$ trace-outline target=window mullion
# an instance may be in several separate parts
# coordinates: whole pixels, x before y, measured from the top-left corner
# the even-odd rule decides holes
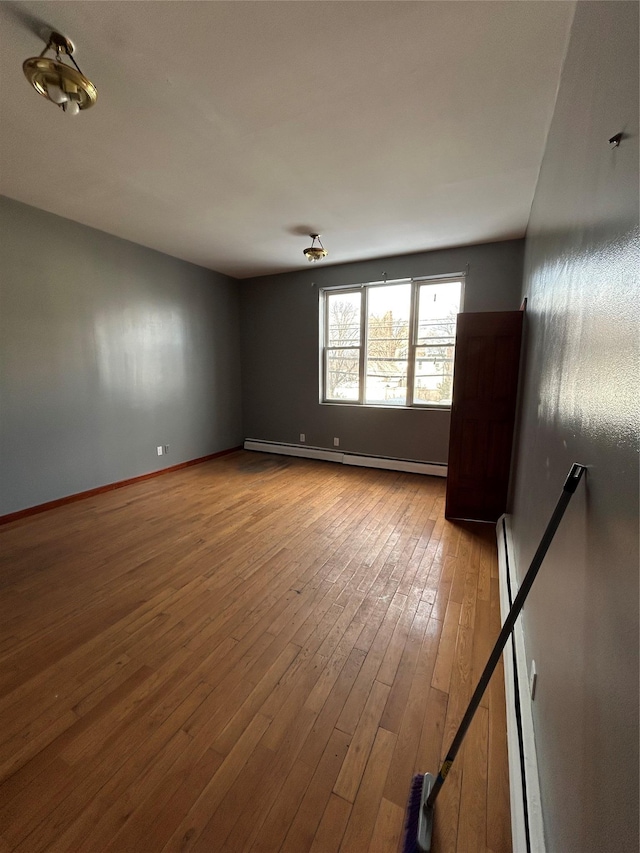
[[[366,363],[366,355],[368,343],[368,330],[367,313],[368,309],[367,298],[367,294],[368,288],[363,287],[361,291],[361,314],[360,343],[359,376],[359,403],[364,405],[365,397]]]
[[[415,365],[418,309],[417,310],[418,288],[418,284],[412,280],[411,300],[410,305],[409,330],[407,376],[407,390],[406,405],[412,406],[414,402]]]

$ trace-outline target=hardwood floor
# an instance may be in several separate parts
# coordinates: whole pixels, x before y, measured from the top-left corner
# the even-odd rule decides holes
[[[17,521],[1,528],[0,715],[0,852],[185,851],[275,853],[395,853],[401,841],[407,797],[414,772],[436,772],[500,627],[494,528],[456,526],[443,519],[444,482],[440,479],[241,451],[225,457]],[[498,669],[436,804],[434,852],[505,853],[511,849],[502,668]]]

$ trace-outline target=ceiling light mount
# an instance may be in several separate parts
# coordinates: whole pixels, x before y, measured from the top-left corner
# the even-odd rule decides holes
[[[50,35],[48,45],[44,52],[49,49],[55,49],[57,54],[63,52],[70,56],[74,53],[75,47],[71,40],[56,31],[52,31]]]
[[[75,49],[73,43],[63,35],[55,31],[50,34],[46,47],[38,57],[31,57],[23,62],[23,70],[27,79],[39,94],[46,98],[70,115],[75,115],[93,105],[97,99],[97,90],[93,83],[83,74],[72,55]],[[65,55],[73,62],[73,67],[62,60]],[[44,55],[49,51],[55,52],[55,58],[49,58]]]
[[[309,262],[316,262],[323,259],[328,255],[328,251],[324,248],[320,239],[320,234],[313,234],[308,235],[312,238],[312,242],[311,246],[303,250],[303,253]],[[317,240],[318,245],[315,244]]]

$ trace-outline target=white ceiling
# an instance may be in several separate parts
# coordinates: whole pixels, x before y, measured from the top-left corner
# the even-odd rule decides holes
[[[329,252],[328,264],[523,236],[527,223],[574,9],[574,2],[501,1],[389,2],[292,2],[267,0],[219,2],[41,2],[1,3],[0,188],[3,194],[79,222],[239,278],[301,268],[309,231],[319,231]],[[57,28],[76,43],[75,60],[99,90],[97,105],[72,118],[30,90],[21,70],[22,61],[44,47],[36,32]]]

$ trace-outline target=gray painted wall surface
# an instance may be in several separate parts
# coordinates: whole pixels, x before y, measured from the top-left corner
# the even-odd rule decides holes
[[[524,294],[529,298],[527,360],[514,496],[513,522],[519,573],[527,567],[572,461],[589,465],[588,475],[576,494],[534,586],[524,615],[528,654],[535,659],[539,678],[533,708],[547,844],[550,853],[584,853],[610,851],[638,853],[638,834],[638,428],[639,424],[638,297],[638,4],[586,2],[578,6],[534,204],[526,246]],[[621,130],[628,135],[617,150],[610,150],[606,140]]]
[[[431,462],[447,463],[450,416],[448,411],[329,405],[319,404],[319,287],[346,285],[382,280],[385,271],[389,280],[413,276],[436,275],[465,271],[468,263],[464,311],[512,310],[519,307],[522,276],[523,241],[517,240],[333,266],[316,265],[299,272],[242,280],[243,421],[245,437],[287,443],[299,443],[299,433],[305,433],[308,446],[332,448],[334,435],[340,438],[340,450],[359,453]]]
[[[0,198],[0,515],[152,471],[239,445],[242,440],[240,389],[238,284],[229,278],[5,198]],[[157,457],[156,445],[170,444],[169,456]]]

